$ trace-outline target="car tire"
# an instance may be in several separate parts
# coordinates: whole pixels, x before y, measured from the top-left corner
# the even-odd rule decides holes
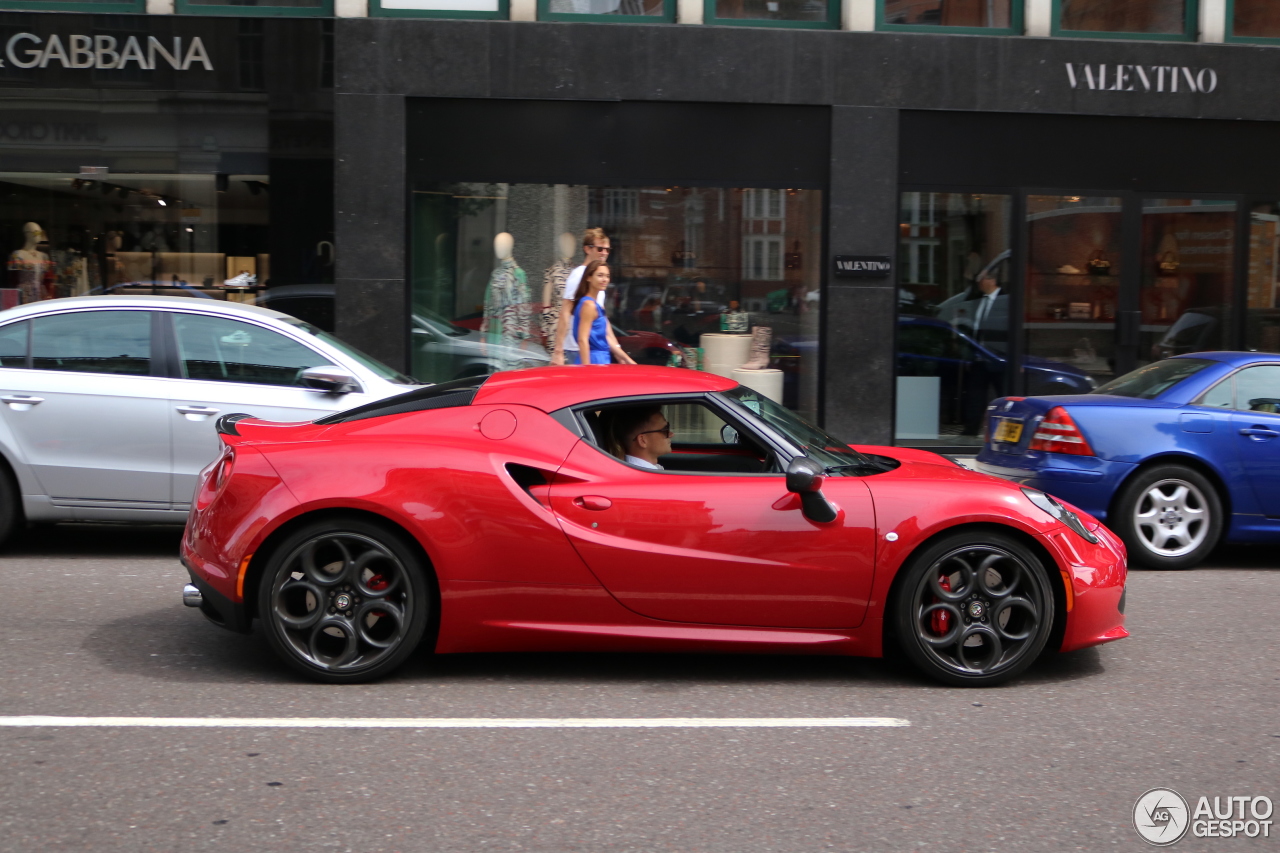
[[[23,517],[21,498],[13,475],[7,470],[0,468],[0,546],[10,542],[22,525]]]
[[[272,649],[293,668],[316,681],[332,683],[359,683],[381,678],[399,667],[419,646],[435,606],[434,586],[425,561],[406,535],[387,526],[357,518],[328,518],[306,525],[288,536],[274,551],[259,583],[258,610]]]
[[[1217,546],[1224,524],[1222,501],[1215,486],[1202,473],[1181,465],[1165,464],[1138,471],[1123,485],[1107,521],[1127,546],[1130,563],[1154,569],[1187,569],[1199,564]]]
[[[899,646],[914,665],[931,678],[949,685],[980,687],[1004,683],[1025,671],[1040,655],[1053,631],[1057,611],[1049,576],[1039,557],[1013,537],[993,530],[973,530],[949,535],[918,551],[907,564],[893,603],[892,620]]]

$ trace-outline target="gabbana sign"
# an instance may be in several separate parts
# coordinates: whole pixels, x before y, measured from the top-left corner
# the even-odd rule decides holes
[[[52,64],[71,69],[119,70],[134,67],[146,70],[155,70],[159,61],[177,70],[187,70],[196,64],[208,72],[214,69],[201,37],[192,37],[184,46],[182,37],[174,37],[168,46],[155,36],[145,36],[145,43],[137,36],[130,36],[122,42],[113,36],[72,34],[63,38],[55,34],[48,37],[47,41],[30,32],[21,32],[9,37],[3,53],[10,66],[20,68],[46,68]],[[5,60],[0,60],[0,67],[5,67]]]
[[[1193,68],[1182,66],[1175,66],[1124,64],[1097,64],[1065,62],[1068,81],[1072,89],[1113,91],[1171,93],[1185,92],[1194,93],[1210,93],[1216,90],[1219,77],[1213,68]]]

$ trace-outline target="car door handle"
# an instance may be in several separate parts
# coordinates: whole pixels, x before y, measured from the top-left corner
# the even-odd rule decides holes
[[[1265,428],[1259,425],[1249,428],[1243,428],[1239,430],[1241,435],[1249,436],[1258,441],[1267,440],[1273,438],[1280,437],[1280,431]]]
[[[574,504],[584,509],[598,511],[609,509],[612,505],[612,501],[604,496],[580,496],[574,499]]]
[[[4,396],[0,396],[0,401],[12,405],[22,405],[31,406],[36,405],[44,401],[44,398],[27,395],[8,395]]]
[[[189,416],[209,416],[218,414],[219,410],[215,408],[203,406],[193,406],[180,406],[176,407],[177,412]]]

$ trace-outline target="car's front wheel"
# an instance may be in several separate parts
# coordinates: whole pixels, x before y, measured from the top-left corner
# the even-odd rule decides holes
[[[295,669],[316,680],[333,683],[356,683],[376,679],[393,671],[416,649],[424,634],[433,603],[425,563],[403,534],[364,519],[326,519],[312,523],[294,532],[274,552],[260,582],[258,610],[273,650]]]
[[[1155,569],[1184,569],[1197,565],[1214,549],[1220,537],[1224,521],[1221,500],[1213,484],[1199,472],[1181,465],[1172,464],[1157,466],[1138,472],[1121,490],[1108,522],[1127,546],[1130,562]]]
[[[903,650],[916,666],[934,679],[957,686],[991,686],[1019,675],[1039,656],[1052,632],[1055,615],[1054,597],[1046,571],[1039,558],[1016,539],[995,531],[978,530],[948,535],[912,557],[894,603],[894,627]]]

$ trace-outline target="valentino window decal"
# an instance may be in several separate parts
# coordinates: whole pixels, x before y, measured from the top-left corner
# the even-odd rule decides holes
[[[1194,68],[1183,66],[1174,66],[1100,63],[1096,64],[1067,62],[1065,66],[1068,82],[1072,89],[1111,91],[1164,93],[1212,93],[1217,89],[1219,80],[1216,71],[1211,68]]]
[[[186,41],[181,37],[174,37],[168,44],[154,36],[141,37],[132,35],[122,41],[111,35],[50,35],[47,41],[32,33],[20,32],[10,37],[5,45],[4,60],[0,60],[0,68],[7,64],[19,68],[46,68],[54,65],[72,69],[121,70],[133,67],[150,71],[165,65],[178,70],[188,70],[195,66],[213,72],[213,65],[201,38],[194,37]]]

